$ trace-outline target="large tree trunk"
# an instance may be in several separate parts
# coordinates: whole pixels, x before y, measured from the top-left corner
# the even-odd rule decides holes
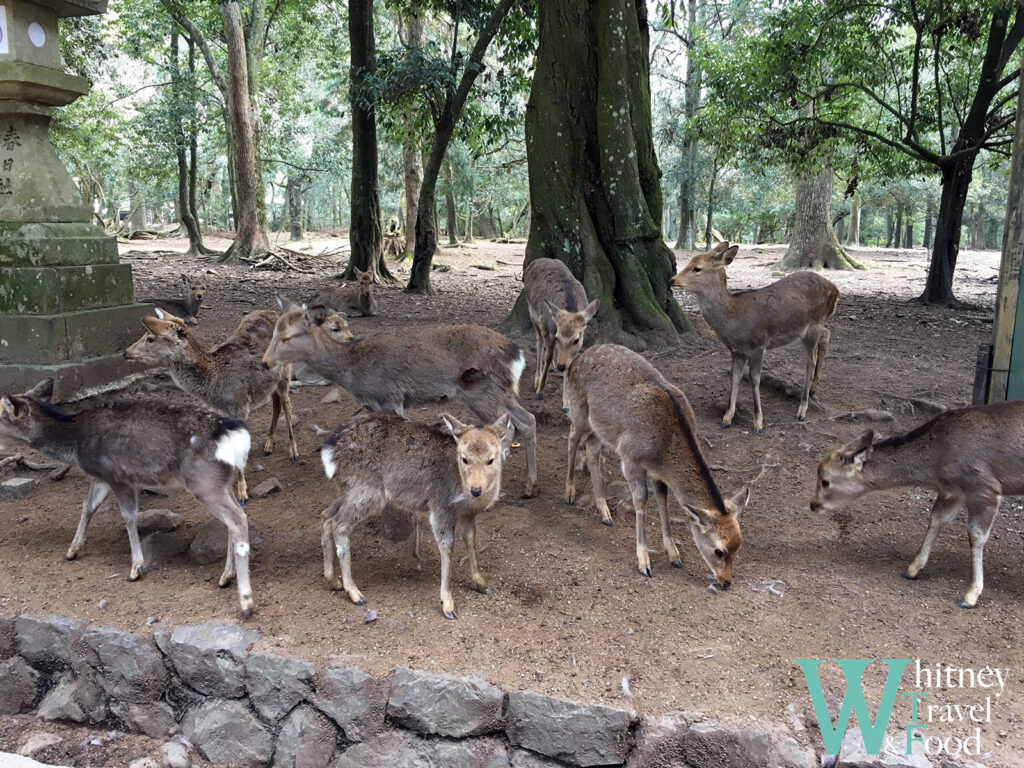
[[[304,187],[308,180],[305,176],[288,174],[285,185],[287,217],[289,229],[289,239],[293,241],[303,240],[305,236],[304,219],[304,202],[303,198]]]
[[[662,197],[652,139],[646,3],[642,0],[547,0],[539,5],[539,42],[534,79],[525,117],[532,215],[526,261],[542,257],[562,259],[582,282],[590,298],[600,298],[599,331],[604,337],[639,348],[647,341],[671,344],[688,324],[668,285],[676,263],[660,232]],[[521,324],[525,316],[521,298],[511,320]]]
[[[423,181],[423,168],[422,155],[419,144],[415,137],[415,114],[409,112],[404,119],[405,125],[402,151],[405,194],[405,225],[406,253],[412,253],[415,247],[415,239],[416,219],[421,186]],[[425,43],[425,18],[414,11],[403,16],[406,33],[404,43],[409,49],[422,49]]]
[[[177,205],[179,220],[189,239],[188,256],[206,252],[202,240],[194,210],[195,190],[195,160],[193,155],[193,167],[189,168],[188,151],[195,144],[194,118],[189,118],[189,136],[186,140],[186,132],[182,115],[185,105],[185,97],[179,66],[179,36],[177,32],[171,34],[170,53],[170,65],[172,81],[172,91],[174,98],[173,121],[178,174]],[[194,69],[194,55],[190,43],[189,67]]]
[[[952,280],[959,250],[964,210],[968,191],[972,178],[975,155],[972,154],[944,164],[941,168],[941,179],[942,189],[939,204],[929,270],[924,291],[918,299],[924,303],[959,307],[960,303],[955,297],[952,290]]]
[[[902,248],[903,228],[903,223],[904,209],[902,205],[898,205],[896,215],[894,229],[894,239],[893,244],[896,249]]]
[[[446,178],[445,191],[446,213],[446,221],[448,240],[448,245],[453,246],[458,245],[457,218],[456,207],[454,193],[454,179],[452,167],[450,160],[446,160],[445,164]]]
[[[860,233],[861,205],[859,200],[855,195],[851,200],[851,212],[849,218],[849,227],[847,233],[846,244],[855,247],[860,245]]]
[[[932,243],[934,224],[934,201],[930,196],[926,202],[926,209],[924,225],[924,233],[922,245],[926,248],[930,248]]]
[[[695,65],[697,59],[693,47],[700,30],[699,16],[703,6],[699,0],[689,0],[687,10],[687,36],[688,44],[686,81],[684,87],[684,115],[687,123],[682,148],[684,171],[684,178],[680,185],[680,222],[676,248],[694,249],[696,237],[696,185],[698,150],[698,143],[695,137],[692,122],[700,108],[703,71]]]
[[[803,171],[797,176],[794,225],[790,246],[778,266],[783,269],[825,268],[834,269],[846,269],[863,268],[860,264],[851,258],[839,244],[832,226],[830,209],[834,174],[829,166],[819,171]]]
[[[132,231],[146,230],[147,226],[146,216],[145,197],[143,190],[134,180],[129,180],[130,206],[130,215],[129,226]]]
[[[228,111],[232,127],[233,163],[237,201],[235,212],[237,230],[235,240],[219,261],[234,264],[241,258],[257,257],[269,251],[270,246],[266,228],[265,196],[256,143],[256,130],[249,90],[248,56],[240,8],[237,0],[226,0],[222,8],[226,44],[228,56],[227,76]]]

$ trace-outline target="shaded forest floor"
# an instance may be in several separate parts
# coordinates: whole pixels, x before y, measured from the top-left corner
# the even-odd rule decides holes
[[[428,540],[421,574],[403,546],[386,540],[378,521],[369,521],[353,537],[353,574],[378,618],[363,624],[366,610],[327,590],[321,579],[319,513],[333,497],[319,462],[316,427],[331,428],[358,410],[347,394],[331,405],[320,402],[329,388],[303,387],[293,396],[302,461],[294,466],[283,451],[249,461],[249,488],[274,475],[286,490],[246,506],[251,525],[253,589],[259,612],[250,623],[267,649],[320,661],[341,660],[378,675],[400,666],[482,676],[498,685],[633,708],[649,714],[690,709],[727,719],[757,718],[815,726],[797,657],[920,658],[922,663],[1010,669],[1007,691],[992,702],[992,722],[982,726],[982,745],[992,765],[1018,765],[1024,750],[1024,655],[1019,638],[1024,634],[1024,515],[1018,499],[1006,501],[986,552],[986,591],[974,612],[955,607],[969,580],[970,560],[962,518],[940,536],[925,574],[915,583],[898,578],[924,536],[931,497],[916,489],[870,496],[841,514],[811,514],[815,463],[826,451],[860,434],[866,425],[832,420],[850,411],[888,409],[896,421],[870,425],[884,433],[907,429],[927,417],[912,403],[915,397],[954,407],[970,401],[977,346],[990,338],[999,257],[997,252],[961,252],[955,292],[980,308],[957,313],[908,303],[923,287],[927,253],[856,248],[852,254],[872,269],[828,275],[842,291],[817,404],[803,425],[794,421],[798,401],[763,387],[766,430],[760,437],[750,433],[749,388],[741,389],[742,410],[731,430],[717,429],[729,382],[728,354],[701,322],[679,348],[653,353],[650,360],[686,393],[695,411],[709,462],[723,491],[731,494],[769,464],[742,519],[744,538],[731,591],[715,592],[674,501],[670,508],[685,567],[670,568],[653,527],[648,535],[656,577],[647,580],[636,571],[633,520],[627,501],[616,506],[614,528],[602,526],[581,474],[582,499],[571,509],[562,503],[568,423],[560,408],[560,377],[551,376],[544,401],[529,399],[534,362],[532,337],[520,339],[529,356],[523,378],[524,402],[539,418],[540,495],[521,501],[525,464],[522,450],[514,450],[506,466],[504,499],[478,524],[481,565],[495,593],[487,597],[471,591],[464,561],[457,562],[452,580],[459,620],[447,623],[438,612],[439,556]],[[74,532],[87,480],[74,472],[58,484],[35,472],[41,484],[27,500],[3,503],[4,534],[0,552],[0,615],[62,613],[135,631],[211,619],[238,621],[235,593],[215,588],[221,565],[193,566],[183,555],[131,585],[123,580],[130,557],[121,518],[108,505],[94,520],[86,546],[76,563],[60,559]],[[380,316],[350,320],[357,336],[446,321],[495,325],[506,316],[519,291],[523,245],[480,244],[441,251],[436,261],[453,269],[432,274],[437,296],[409,296],[398,287],[379,288]],[[302,260],[315,274],[260,272],[181,258],[182,240],[122,244],[123,257],[134,266],[137,295],[177,292],[179,273],[208,270],[209,288],[197,334],[211,344],[227,336],[244,312],[271,306],[275,290],[302,299],[340,270],[342,262]],[[743,247],[729,274],[733,289],[765,285],[782,248]],[[145,497],[143,506],[172,508],[188,520],[175,534],[185,542],[209,517],[188,495]],[[797,385],[803,380],[802,348],[796,345],[767,354],[766,371]],[[928,704],[984,703],[985,691],[935,691]],[[830,703],[843,697],[837,666],[821,667]],[[181,398],[162,374],[132,388]],[[266,433],[269,407],[250,418],[256,446]],[[927,735],[965,735],[964,724],[935,723]],[[910,703],[898,705],[892,723],[907,723]],[[882,682],[878,663],[868,670],[876,697]],[[676,292],[692,317],[697,313],[692,297]],[[818,735],[809,729],[800,738],[820,750]],[[430,419],[439,408],[409,414]],[[909,672],[902,690],[916,690]]]

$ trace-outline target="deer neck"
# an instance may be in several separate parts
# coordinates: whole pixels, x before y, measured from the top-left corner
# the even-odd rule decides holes
[[[351,377],[351,370],[350,359],[354,350],[352,341],[339,341],[329,336],[323,329],[318,327],[312,331],[313,348],[310,363],[311,367],[322,375],[346,387]]]
[[[185,359],[175,359],[169,367],[172,378],[178,386],[187,391],[195,391],[204,387],[214,375],[216,367],[214,358],[193,338],[189,337],[190,351]]]
[[[881,490],[898,487],[909,486],[931,487],[935,485],[936,479],[931,461],[923,445],[912,443],[895,446],[878,445],[874,448],[861,473],[868,490]]]
[[[735,300],[728,291],[726,276],[723,272],[712,284],[698,294],[698,301],[702,315],[712,327],[723,324],[729,320],[733,312]]]
[[[62,421],[48,414],[42,413],[37,431],[29,441],[29,446],[53,459],[68,464],[79,465],[79,451],[82,440],[79,425],[74,421]]]

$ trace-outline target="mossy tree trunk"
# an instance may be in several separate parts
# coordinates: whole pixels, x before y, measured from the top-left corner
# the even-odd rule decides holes
[[[854,269],[863,267],[849,256],[839,243],[831,223],[831,200],[833,181],[833,170],[828,166],[818,171],[802,171],[797,175],[794,226],[789,248],[778,265],[781,269]]]
[[[645,341],[671,344],[688,324],[668,285],[676,263],[661,234],[662,204],[660,173],[653,150],[649,75],[647,10],[644,0],[545,0],[538,8],[539,43],[535,73],[526,115],[526,134],[530,187],[531,215],[526,260],[545,257],[562,259],[582,282],[590,298],[600,298],[599,333],[609,339],[641,349]],[[519,301],[510,321],[520,324],[525,317]]]

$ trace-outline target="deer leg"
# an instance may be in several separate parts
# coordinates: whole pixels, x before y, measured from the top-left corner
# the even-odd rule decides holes
[[[236,493],[238,504],[243,506],[248,502],[247,485],[244,472],[244,469],[236,469],[237,476]]]
[[[491,594],[491,589],[487,586],[485,578],[479,568],[477,551],[476,546],[476,529],[475,520],[468,520],[461,528],[461,532],[467,551],[469,569],[471,578],[477,591],[483,594],[487,595]]]
[[[797,420],[801,422],[805,421],[810,395],[812,389],[814,373],[817,366],[818,344],[820,334],[818,329],[813,327],[808,329],[803,339],[807,359],[806,363],[805,384],[797,414]]]
[[[521,407],[514,398],[506,401],[505,406],[511,418],[517,433],[521,435],[522,442],[526,450],[527,470],[527,483],[523,498],[529,498],[535,495],[537,483],[536,443],[536,420],[533,414]],[[502,411],[498,411],[494,416],[496,418]]]
[[[332,590],[339,591],[344,587],[338,575],[340,568],[337,558],[333,535],[333,517],[338,511],[341,499],[335,499],[329,506],[322,511],[321,516],[322,525],[321,540],[323,555],[323,570],[324,578]]]
[[[341,568],[342,587],[354,604],[365,605],[368,601],[355,584],[351,574],[351,560],[350,533],[357,523],[364,517],[370,514],[380,514],[384,508],[384,498],[364,488],[350,488],[345,495],[337,500],[337,510],[332,519],[333,524],[332,529],[336,556]]]
[[[672,537],[669,523],[667,505],[668,488],[664,482],[656,481],[654,485],[654,494],[658,508],[663,540],[663,545],[673,567],[681,568],[683,564],[677,547]]]
[[[819,385],[825,357],[829,346],[830,338],[830,330],[822,325],[817,346],[817,353],[814,374],[810,393],[812,397],[815,394]]]
[[[451,564],[454,541],[453,531],[449,529],[440,529],[435,522],[436,517],[432,512],[431,517],[431,526],[439,549],[441,565],[441,576],[440,595],[442,606],[442,612],[447,619],[454,620],[456,617],[453,598],[450,587]]]
[[[940,493],[933,504],[930,523],[923,542],[918,553],[903,575],[909,579],[915,579],[928,562],[934,541],[943,528],[956,517],[965,502],[962,497]]]
[[[969,588],[963,600],[958,603],[959,608],[972,608],[976,605],[984,586],[983,563],[984,547],[989,537],[992,526],[998,511],[1000,496],[990,498],[972,499],[968,501],[968,532],[972,555],[972,580]]]
[[[600,442],[592,433],[587,436],[585,443],[586,461],[592,485],[595,503],[602,517],[602,523],[609,526],[613,526],[613,519],[607,503],[600,458]]]
[[[541,394],[546,384],[547,377],[551,367],[556,341],[555,335],[546,334],[544,342],[545,346],[543,364],[541,368],[541,375],[540,388],[537,394]]]
[[[409,539],[410,554],[415,558],[417,564],[416,567],[417,572],[422,572],[423,568],[422,557],[420,547],[420,529],[419,522],[414,520],[412,534]]]
[[[760,380],[764,349],[756,351],[748,357],[748,361],[750,380],[754,404],[754,434],[760,434],[763,430],[763,416],[760,397]]]
[[[138,506],[138,497],[137,490],[132,487],[117,488],[114,491],[128,534],[131,552],[131,569],[128,577],[128,581],[136,581],[141,577],[144,567],[144,560],[137,528]]]
[[[645,512],[648,495],[647,482],[647,473],[643,468],[631,462],[623,461],[623,469],[626,480],[630,486],[635,511],[636,527],[636,549],[638,566],[640,573],[648,577],[653,577],[653,571],[650,564],[650,557],[646,542]]]
[[[293,421],[288,382],[290,378],[290,370],[282,379],[279,389],[281,404],[289,437],[289,444],[291,460],[294,462],[299,462],[299,454],[293,428]]]
[[[578,427],[574,422],[570,427],[570,431],[568,441],[568,459],[564,501],[568,505],[573,505],[576,500],[575,480],[576,472],[576,457],[580,441],[584,438],[586,430]]]
[[[282,407],[280,391],[276,389],[271,395],[272,409],[272,413],[268,437],[265,443],[263,451],[264,456],[270,455],[273,451],[275,446],[275,435]]]
[[[729,407],[722,420],[721,427],[724,429],[730,427],[736,412],[738,394],[740,385],[746,360],[743,356],[733,353],[732,356],[732,376],[730,400]]]
[[[76,533],[70,546],[65,556],[65,560],[74,560],[85,542],[87,528],[92,517],[110,493],[110,487],[105,483],[94,480],[83,503],[82,512]]]
[[[244,619],[248,619],[254,614],[255,608],[250,581],[249,560],[250,549],[247,517],[228,486],[218,486],[211,482],[202,482],[189,486],[188,490],[206,507],[210,514],[224,523],[228,530],[229,542],[229,556],[234,562],[230,565],[226,564],[224,572],[221,577],[220,586],[225,586],[235,577],[241,613]]]

